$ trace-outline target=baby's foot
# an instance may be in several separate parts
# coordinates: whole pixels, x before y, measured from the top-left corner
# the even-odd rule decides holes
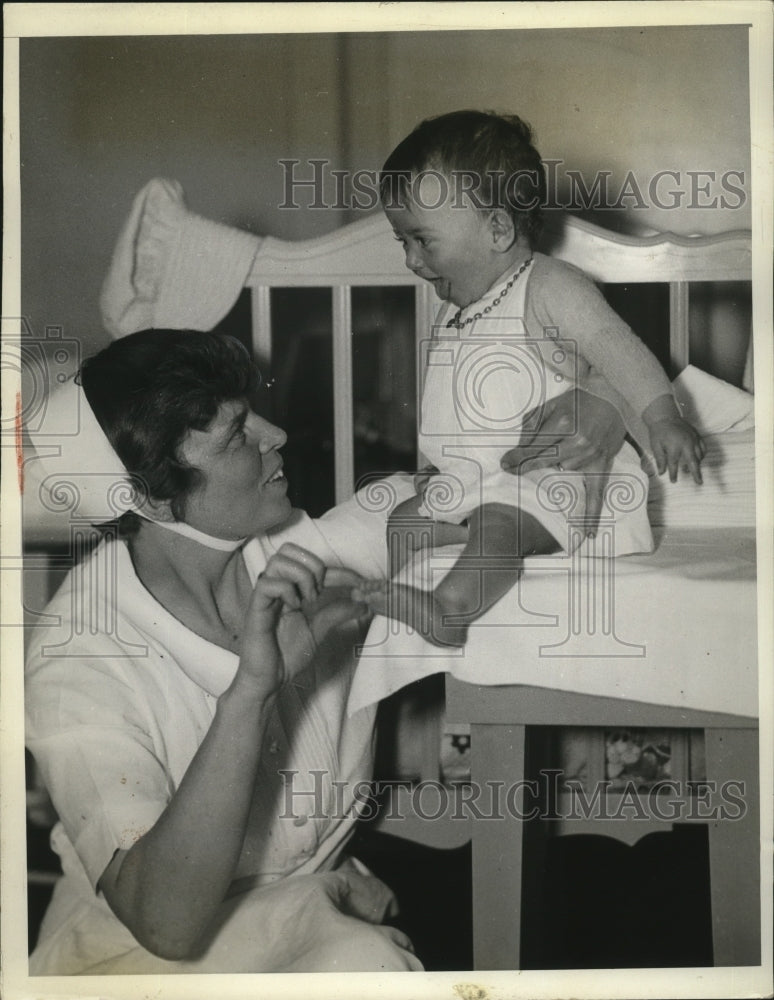
[[[449,613],[440,607],[434,595],[416,588],[380,581],[366,581],[353,591],[353,599],[364,602],[375,613],[405,623],[418,632],[429,642],[440,647],[462,647],[466,644],[468,628],[467,624],[449,624]]]
[[[354,589],[352,595],[354,600],[365,603],[374,613],[389,616],[388,608],[389,586],[388,581],[378,580],[365,580]]]

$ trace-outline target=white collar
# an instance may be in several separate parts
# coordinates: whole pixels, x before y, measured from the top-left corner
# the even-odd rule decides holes
[[[173,522],[166,522],[153,519],[140,510],[135,512],[145,520],[159,527],[195,541],[209,548],[226,552],[233,552],[240,548],[247,540],[247,536],[239,539],[225,539],[210,535],[199,530],[184,522],[177,521]]]

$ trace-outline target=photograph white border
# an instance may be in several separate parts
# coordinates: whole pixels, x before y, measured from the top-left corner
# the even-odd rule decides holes
[[[311,997],[467,998],[546,997],[725,997],[765,995],[771,991],[772,769],[772,563],[772,344],[771,250],[772,246],[772,6],[766,2],[683,2],[673,3],[505,3],[125,4],[5,4],[3,317],[21,317],[19,259],[21,242],[19,158],[19,36],[229,34],[262,32],[416,31],[729,24],[749,24],[753,218],[755,366],[759,509],[764,513],[758,525],[760,665],[762,790],[761,795],[763,954],[769,958],[761,969],[701,969],[499,972],[371,975],[275,976],[71,977],[28,978],[24,814],[24,755],[19,734],[23,711],[21,671],[23,629],[6,628],[2,638],[2,995],[10,1000],[26,997],[151,997],[163,1000],[197,997]],[[14,448],[2,447],[2,567],[12,570],[20,552],[20,513]],[[21,621],[21,572],[0,573],[3,622]],[[3,370],[3,427],[13,423],[17,373]],[[3,319],[3,337],[14,338],[13,319]]]

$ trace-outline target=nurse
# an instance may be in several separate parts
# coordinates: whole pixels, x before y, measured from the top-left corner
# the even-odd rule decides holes
[[[381,518],[365,529],[354,500],[316,522],[290,507],[280,452],[286,436],[251,408],[258,375],[238,342],[212,333],[153,330],[122,337],[85,363],[79,379],[67,383],[49,400],[53,424],[79,413],[79,433],[63,443],[56,479],[78,497],[80,517],[106,521],[103,497],[120,517],[93,552],[75,567],[46,610],[47,625],[33,631],[26,668],[27,741],[60,818],[51,837],[63,868],[30,961],[31,975],[229,972],[403,971],[423,968],[404,934],[382,923],[396,908],[392,891],[345,852],[372,767],[374,709],[347,716],[346,704],[368,610],[350,596],[361,577],[387,572]],[[557,440],[565,466],[600,467],[623,441],[623,425],[608,402],[576,395],[544,416],[545,464],[555,463]],[[564,440],[564,427],[581,398],[580,433]]]
[[[349,591],[359,578],[301,545],[309,519],[293,520],[279,451],[287,436],[250,409],[256,377],[245,351],[235,341],[213,334],[152,330],[117,340],[82,367],[80,447],[86,465],[110,443],[117,486],[131,469],[135,509],[122,515],[119,537],[107,538],[68,578],[47,611],[63,624],[36,631],[27,664],[27,740],[60,818],[52,839],[64,867],[29,965],[32,975],[174,972],[385,971],[422,969],[405,935],[380,923],[394,902],[387,887],[355,862],[344,862],[344,848],[357,816],[353,795],[371,776],[373,712],[346,717],[345,705],[354,666],[353,649],[366,609],[352,602]],[[111,598],[96,630],[92,607]],[[309,540],[327,555],[316,533]]]

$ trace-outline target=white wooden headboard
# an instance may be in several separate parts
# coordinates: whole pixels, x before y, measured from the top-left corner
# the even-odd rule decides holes
[[[301,241],[264,240],[246,284],[252,291],[253,353],[261,366],[271,361],[272,327],[270,291],[272,287],[331,287],[333,299],[333,380],[336,502],[350,497],[354,488],[354,447],[352,391],[352,288],[358,286],[415,286],[415,327],[418,340],[428,335],[438,304],[431,287],[405,267],[403,254],[383,213],[377,213],[323,237]],[[751,235],[748,231],[733,231],[710,237],[682,237],[671,234],[640,238],[620,235],[577,218],[553,213],[547,220],[543,241],[553,255],[578,267],[595,280],[604,283],[668,283],[670,311],[670,359],[673,376],[683,369],[689,360],[689,282],[750,281],[752,276]]]

